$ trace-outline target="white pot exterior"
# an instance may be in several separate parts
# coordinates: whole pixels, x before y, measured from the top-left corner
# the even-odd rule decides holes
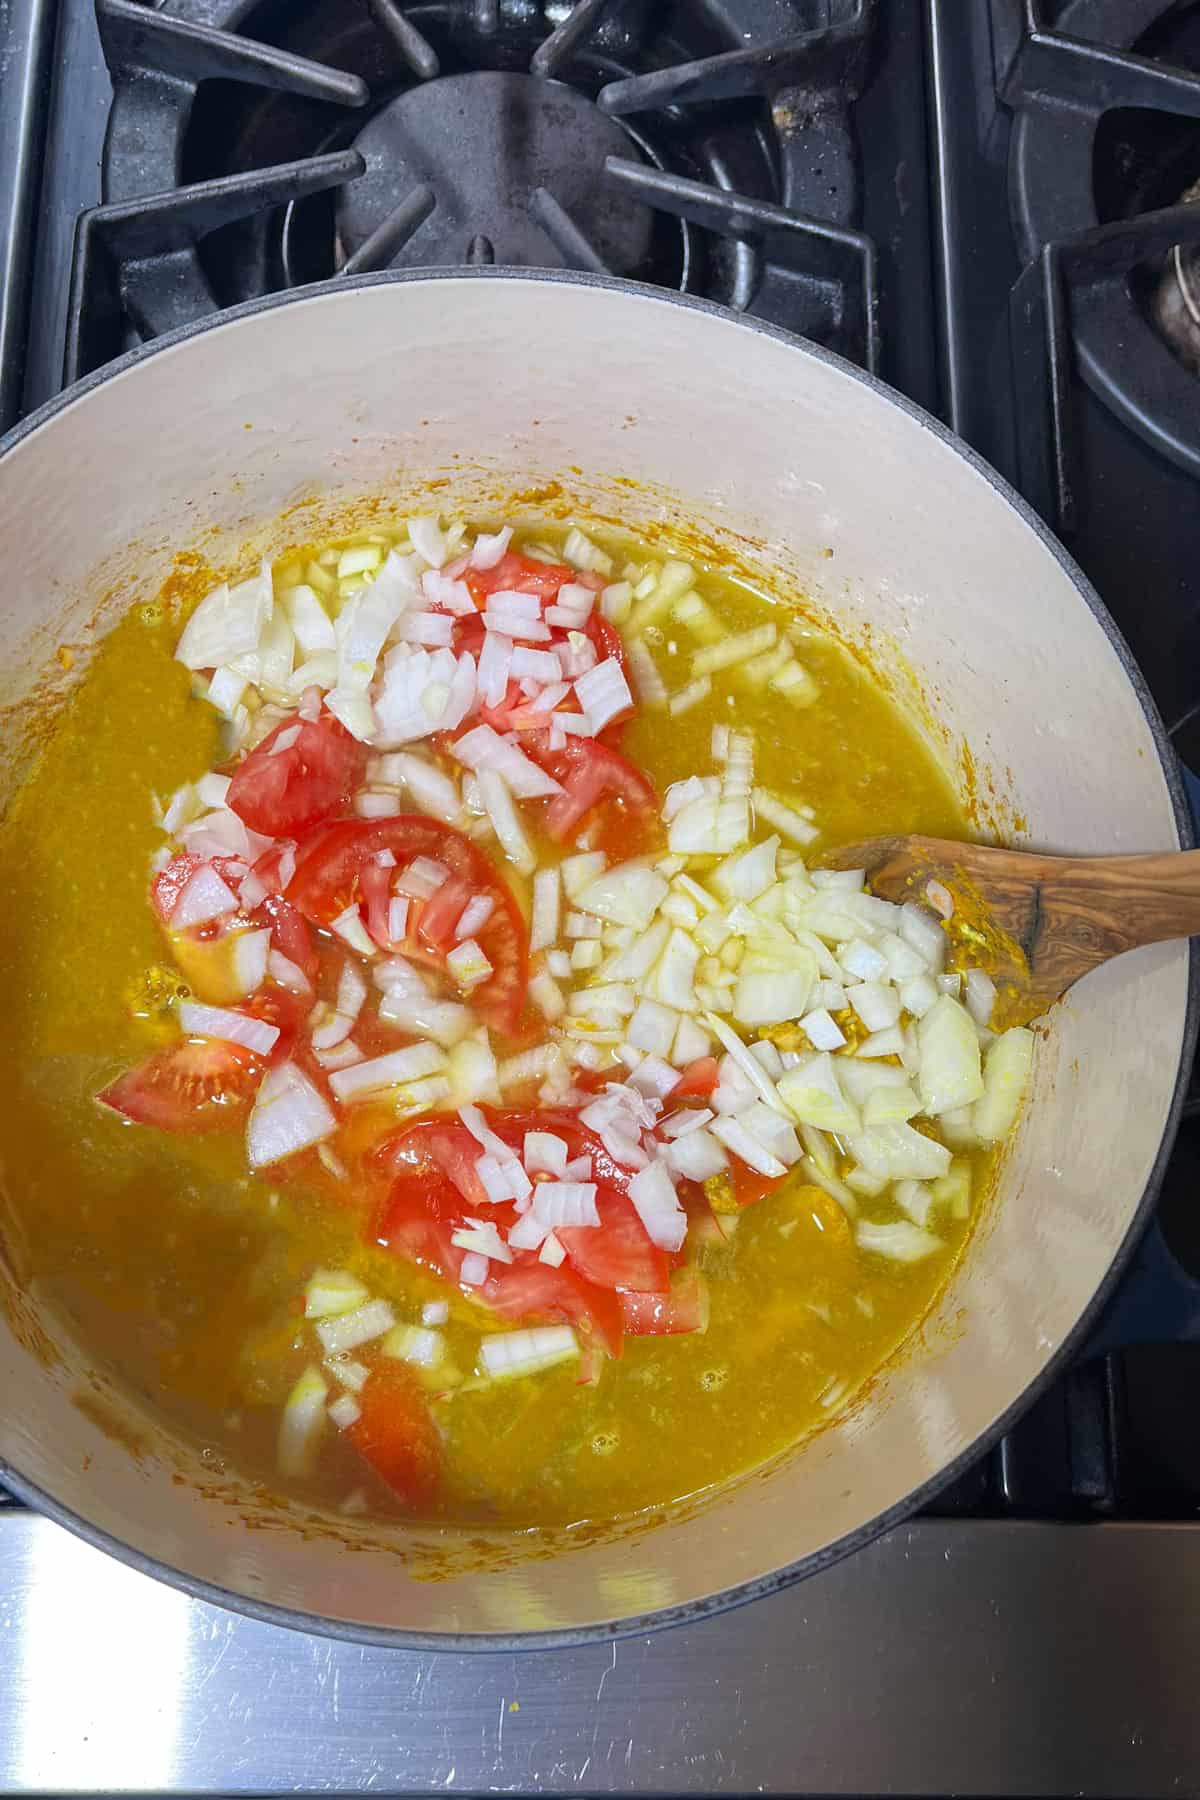
[[[579,514],[619,514],[635,526],[691,520],[753,558],[781,586],[799,587],[839,633],[914,671],[932,716],[925,727],[952,752],[965,738],[1001,817],[1016,811],[1038,846],[1095,853],[1164,850],[1179,844],[1173,801],[1148,713],[1078,571],[993,476],[929,421],[842,363],[782,335],[674,297],[596,281],[490,274],[364,280],[236,314],[91,382],[16,436],[0,459],[0,537],[8,549],[0,610],[0,702],[28,693],[63,637],[75,637],[114,582],[121,601],[154,592],[174,552],[198,541],[215,564],[260,536],[266,547],[312,535],[312,511],[279,528],[282,509],[315,493],[333,510],[360,494],[395,493],[398,510],[430,476],[451,478],[440,503],[503,507],[505,495],[560,481]],[[817,1566],[896,1516],[1007,1415],[1077,1326],[1134,1226],[1167,1131],[1188,1027],[1188,947],[1177,944],[1131,955],[1079,985],[1039,1046],[1033,1094],[995,1202],[923,1338],[846,1418],[791,1456],[681,1517],[546,1557],[498,1540],[490,1560],[447,1535],[312,1521],[206,1478],[195,1454],[142,1419],[148,1448],[136,1459],[74,1403],[87,1359],[7,1276],[0,1244],[0,1474],[88,1534],[239,1607],[293,1610],[310,1627],[426,1639],[572,1633],[660,1612],[677,1616],[728,1590],[762,1591],[789,1565]]]

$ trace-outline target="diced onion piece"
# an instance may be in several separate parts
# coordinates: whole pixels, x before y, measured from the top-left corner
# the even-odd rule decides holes
[[[645,707],[651,709],[661,708],[667,704],[667,690],[649,649],[640,638],[630,638],[625,645],[627,663],[638,700]]]
[[[409,542],[422,560],[434,568],[439,568],[447,560],[448,550],[446,537],[435,515],[420,515],[406,520]]]
[[[566,1000],[558,984],[547,969],[540,969],[530,977],[528,987],[529,995],[548,1023],[554,1023],[561,1018],[566,1009]]]
[[[685,1068],[693,1062],[709,1054],[711,1042],[708,1032],[692,1017],[685,1015],[680,1018],[675,1040],[669,1058],[677,1068]]]
[[[882,1031],[896,1024],[900,1015],[900,997],[895,988],[874,980],[865,980],[846,989],[848,1002],[869,1032]]]
[[[204,598],[188,620],[175,651],[176,659],[193,670],[213,668],[255,651],[272,615],[273,593],[269,564],[264,563],[256,576],[231,588],[224,583]]]
[[[776,858],[780,841],[776,835],[730,858],[712,870],[710,878],[712,884],[727,901],[753,902],[775,882]]]
[[[909,1179],[930,1180],[945,1174],[950,1167],[950,1152],[943,1146],[906,1123],[892,1123],[845,1135],[845,1142],[851,1156],[871,1174],[889,1180]]]
[[[480,1220],[472,1218],[453,1230],[451,1236],[452,1245],[467,1252],[485,1256],[490,1260],[511,1264],[514,1260],[510,1249],[500,1236],[497,1226],[490,1220]]]
[[[329,929],[336,934],[355,952],[365,957],[376,956],[378,948],[370,936],[362,919],[358,903],[353,903],[331,922]]]
[[[273,948],[268,955],[267,968],[272,979],[290,991],[306,995],[311,993],[312,986],[304,972],[293,962]]]
[[[495,1057],[484,1032],[481,1038],[469,1037],[456,1044],[450,1052],[446,1071],[454,1104],[459,1107],[481,1101],[499,1104],[500,1098]]]
[[[441,1359],[443,1348],[442,1336],[435,1330],[403,1323],[394,1327],[387,1335],[379,1347],[383,1355],[407,1362],[417,1367],[434,1368]]]
[[[479,654],[477,679],[479,696],[484,705],[499,706],[504,700],[510,675],[514,646],[511,638],[493,629],[487,631],[482,649]]]
[[[633,697],[625,678],[620,662],[614,657],[609,657],[575,680],[575,691],[581,705],[591,721],[594,731],[600,732],[615,716],[633,707]]]
[[[469,556],[470,567],[485,571],[496,566],[507,550],[512,537],[512,528],[507,526],[494,534],[478,534]]]
[[[461,988],[470,989],[488,978],[493,973],[493,966],[475,939],[469,938],[457,944],[446,956],[446,965],[449,972]]]
[[[481,796],[489,819],[505,854],[522,873],[532,873],[536,865],[536,858],[516,812],[512,796],[500,775],[493,769],[480,770],[477,777]]]
[[[525,799],[554,795],[562,792],[561,785],[536,764],[526,757],[516,745],[501,737],[485,724],[480,724],[450,746],[454,757],[481,777],[485,770],[498,772],[513,795]]]
[[[528,681],[549,685],[557,684],[560,679],[560,665],[553,651],[536,650],[518,644],[513,651],[511,669],[512,679],[523,682]]]
[[[564,1227],[599,1227],[600,1219],[596,1204],[596,1187],[594,1183],[551,1180],[534,1184],[532,1209],[536,1217],[549,1229]]]
[[[398,816],[404,810],[398,798],[392,794],[367,790],[363,790],[354,796],[354,810],[359,817],[370,819],[378,819]]]
[[[686,1179],[702,1182],[724,1171],[728,1166],[728,1159],[724,1149],[707,1128],[701,1127],[676,1138],[667,1151],[667,1160],[674,1171]]]
[[[314,1319],[338,1316],[355,1311],[369,1299],[368,1291],[353,1274],[345,1270],[318,1269],[313,1275],[305,1287],[305,1318]]]
[[[859,1115],[842,1092],[836,1068],[828,1052],[818,1052],[784,1074],[776,1085],[779,1097],[797,1120],[836,1133],[858,1130]]]
[[[449,1306],[447,1301],[443,1300],[426,1302],[423,1306],[421,1313],[421,1324],[428,1327],[438,1326],[446,1323],[449,1318]]]
[[[578,903],[582,909],[612,923],[644,932],[668,890],[668,882],[643,860],[637,859],[614,866],[589,882],[578,896]]]
[[[339,1356],[387,1334],[396,1324],[394,1312],[387,1302],[376,1299],[340,1316],[322,1320],[315,1326],[326,1356]]]
[[[279,1038],[279,1028],[264,1021],[233,1010],[184,1001],[177,1007],[180,1026],[186,1035],[212,1038],[236,1044],[262,1056],[268,1056]]]
[[[712,691],[712,682],[710,676],[703,676],[690,682],[682,689],[673,694],[667,704],[671,716],[679,716],[705,700]]]
[[[553,868],[541,869],[535,874],[533,882],[532,916],[530,930],[530,950],[534,952],[548,948],[556,942],[559,934],[560,890],[559,870]]]
[[[896,1122],[905,1122],[921,1110],[920,1100],[908,1082],[897,1085],[889,1085],[877,1088],[867,1096],[863,1110],[864,1123],[869,1127]]]
[[[454,619],[450,614],[419,610],[408,613],[399,623],[398,632],[399,641],[407,643],[435,648],[449,647],[452,641],[454,625]]]
[[[936,973],[943,967],[947,938],[933,915],[913,902],[907,902],[902,906],[898,929],[902,938],[923,957],[930,971]]]
[[[490,895],[475,895],[468,901],[455,926],[455,939],[460,942],[469,939],[486,924],[494,911],[495,901]]]
[[[777,641],[778,631],[774,622],[726,637],[713,644],[705,646],[693,654],[692,671],[694,677],[711,674],[737,664],[772,648]]]
[[[329,1419],[339,1431],[344,1431],[357,1421],[361,1415],[361,1407],[351,1393],[343,1393],[327,1409]]]
[[[306,1477],[314,1472],[325,1427],[325,1406],[329,1388],[315,1365],[308,1365],[292,1389],[282,1411],[277,1447],[277,1461],[281,1473],[290,1478]]]
[[[660,1248],[673,1253],[681,1248],[687,1232],[687,1215],[680,1204],[667,1167],[662,1161],[654,1161],[634,1176],[629,1185],[629,1196],[649,1237]]]
[[[793,660],[787,663],[772,676],[768,684],[771,690],[779,693],[799,708],[813,705],[819,694],[819,687],[809,671],[798,662]]]
[[[996,986],[991,977],[981,968],[972,968],[966,972],[964,998],[967,1009],[978,1026],[989,1027],[996,997]]]
[[[630,1049],[629,1055],[640,1058],[632,1069],[629,1078],[629,1084],[652,1099],[661,1100],[671,1093],[678,1082],[678,1072],[671,1064],[654,1055],[641,1056],[638,1051]]]
[[[267,1166],[321,1142],[335,1131],[337,1121],[323,1096],[306,1075],[293,1064],[288,1063],[268,1072],[261,1085],[247,1127],[248,1160],[251,1168]]]
[[[445,1067],[445,1055],[435,1044],[423,1043],[402,1048],[334,1072],[330,1077],[330,1085],[336,1097],[344,1103],[377,1093],[389,1087],[403,1085],[439,1072]]]
[[[266,979],[271,943],[271,932],[269,928],[238,933],[232,938],[232,957],[233,979],[239,996],[245,997],[254,993]]]
[[[579,1345],[575,1333],[569,1326],[544,1326],[518,1331],[490,1334],[481,1339],[480,1356],[483,1372],[493,1379],[513,1378],[540,1372],[579,1355]]]
[[[437,893],[449,877],[449,870],[444,864],[434,859],[419,855],[401,871],[393,883],[394,891],[416,900],[427,900]]]
[[[829,1011],[824,1008],[816,1008],[799,1020],[814,1049],[820,1051],[834,1051],[840,1049],[847,1041],[843,1032]]]
[[[547,1233],[542,1243],[537,1259],[548,1266],[556,1268],[561,1266],[566,1256],[565,1250],[555,1233],[551,1231]]]
[[[380,779],[401,781],[408,790],[414,802],[423,811],[452,825],[458,821],[462,808],[457,786],[449,776],[415,752],[393,752],[383,758]]]
[[[366,999],[368,991],[367,983],[358,967],[351,963],[344,963],[339,977],[336,1000],[336,1010],[352,1021],[356,1020]]]
[[[856,1057],[860,1059],[882,1058],[895,1056],[902,1057],[905,1053],[905,1042],[903,1034],[898,1026],[889,1026],[871,1034],[859,1044],[855,1052]]]
[[[748,1165],[765,1176],[779,1178],[786,1174],[786,1166],[741,1124],[737,1117],[724,1116],[715,1120],[711,1128],[712,1135]]]
[[[348,1358],[332,1358],[325,1361],[325,1369],[343,1388],[359,1393],[369,1378],[370,1372],[366,1365],[356,1360]]]
[[[984,1092],[972,1111],[972,1121],[976,1134],[986,1143],[998,1142],[1007,1136],[1015,1123],[1030,1076],[1034,1043],[1033,1034],[1025,1027],[1015,1027],[1001,1034],[989,1047],[983,1070]]]
[[[481,1287],[489,1277],[490,1264],[488,1258],[476,1252],[470,1252],[463,1257],[459,1272],[459,1280],[462,1285],[470,1287]]]
[[[208,923],[237,909],[237,898],[210,863],[203,863],[194,872],[181,891],[171,915],[171,926],[177,930]]]
[[[410,901],[408,897],[393,894],[389,899],[387,913],[387,930],[389,943],[393,945],[402,943],[407,932]]]
[[[860,982],[877,982],[889,973],[887,959],[881,952],[862,939],[854,939],[844,946],[839,957],[842,970]]]
[[[940,1239],[908,1220],[885,1224],[877,1224],[860,1219],[855,1228],[856,1241],[860,1249],[877,1254],[897,1262],[912,1263],[932,1255],[944,1247]]]
[[[567,1166],[569,1147],[563,1139],[555,1134],[536,1130],[525,1133],[522,1159],[528,1173],[543,1172],[555,1175],[562,1175]]]
[[[979,1099],[984,1091],[979,1044],[974,1022],[963,1006],[948,995],[942,995],[918,1023],[917,1030],[920,1060],[919,1087],[924,1110],[933,1116],[971,1104]]]
[[[769,1107],[785,1116],[794,1109],[766,1074],[761,1065],[751,1054],[739,1036],[714,1013],[708,1011],[705,1015],[706,1022],[714,1034],[718,1038],[749,1085]]]
[[[921,1019],[936,1003],[939,991],[933,979],[926,975],[920,974],[902,982],[899,989],[902,1008],[914,1018]]]
[[[647,998],[640,1002],[631,1019],[626,1031],[626,1041],[644,1052],[662,1058],[669,1057],[681,1016],[673,1009]]]

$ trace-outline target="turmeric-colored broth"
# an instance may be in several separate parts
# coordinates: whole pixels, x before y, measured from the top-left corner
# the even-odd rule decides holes
[[[351,1270],[407,1320],[448,1290],[428,1275],[363,1242],[359,1214],[332,1198],[330,1183],[246,1175],[242,1131],[205,1138],[162,1135],[99,1109],[93,1095],[174,1032],[164,1009],[181,984],[147,901],[148,862],[161,841],[151,802],[220,761],[218,722],[172,657],[182,618],[134,608],[104,641],[0,828],[0,1004],[6,1024],[0,1047],[0,1160],[6,1228],[18,1233],[39,1295],[68,1318],[95,1357],[223,1461],[282,1486],[274,1461],[280,1407],[313,1351],[298,1311],[305,1281],[319,1265]],[[907,1338],[947,1278],[970,1223],[944,1220],[945,1253],[908,1266],[859,1251],[839,1204],[795,1174],[777,1193],[744,1211],[734,1238],[695,1251],[710,1278],[711,1321],[702,1335],[631,1339],[594,1386],[578,1385],[573,1363],[511,1381],[471,1384],[480,1332],[494,1327],[474,1301],[452,1293],[447,1347],[463,1383],[430,1401],[446,1447],[435,1512],[451,1518],[540,1526],[633,1513],[695,1493],[767,1458],[829,1419]],[[623,749],[659,786],[707,768],[713,723],[738,723],[757,734],[758,781],[815,811],[825,844],[894,829],[964,837],[968,826],[930,752],[860,667],[814,630],[801,652],[820,689],[818,703],[803,709],[754,693],[733,673],[715,678],[711,696],[678,720],[647,712],[628,727]],[[395,1517],[399,1502],[333,1433],[312,1478],[297,1485],[307,1499]],[[772,616],[767,601],[715,570],[698,585],[728,631]],[[670,688],[683,685],[684,636],[667,622],[646,634]],[[620,564],[628,550],[594,533]]]

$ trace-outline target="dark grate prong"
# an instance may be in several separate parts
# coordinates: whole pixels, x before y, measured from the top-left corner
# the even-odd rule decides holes
[[[190,82],[219,78],[354,107],[363,106],[369,97],[368,85],[358,77],[272,46],[208,26],[189,22],[134,0],[97,0],[96,14],[106,61],[115,77],[125,73],[165,73]]]
[[[594,29],[609,0],[576,0],[572,10],[534,52],[530,63],[531,73],[546,78],[553,76],[558,67],[569,59],[578,46]]]
[[[864,50],[862,24],[867,0],[861,0],[852,17],[829,27],[803,32],[758,49],[732,51],[676,65],[610,83],[597,95],[600,108],[615,116],[689,103],[730,100],[775,93],[785,86],[819,87],[848,83],[861,62]]]
[[[735,239],[761,239],[768,257],[786,265],[801,242],[810,250],[823,245],[830,259],[831,278],[845,282],[848,269],[855,273],[860,292],[862,359],[870,372],[878,371],[880,356],[877,254],[873,240],[864,233],[835,225],[776,205],[617,157],[608,157],[605,166],[606,175],[651,204],[699,226]]]
[[[438,75],[440,67],[439,59],[431,44],[406,16],[395,0],[368,0],[368,7],[376,26],[420,80],[430,80]]]
[[[481,234],[473,237],[468,247],[467,258],[468,264],[473,267],[485,267],[495,265],[495,249],[490,239]]]
[[[412,189],[397,206],[344,264],[340,274],[351,275],[386,268],[404,245],[436,207],[436,197],[431,187],[423,184]]]
[[[473,12],[475,29],[481,36],[494,36],[499,28],[499,0],[474,0]]]
[[[1024,0],[1022,35],[1006,42],[1002,34],[994,35],[997,89],[1006,104],[1015,108],[1045,100],[1098,114],[1114,107],[1176,112],[1189,117],[1200,117],[1200,74],[1101,44],[1045,29],[1038,0]]]
[[[529,210],[566,261],[569,267],[598,274],[611,273],[600,255],[576,223],[545,186],[534,189],[529,204]]]

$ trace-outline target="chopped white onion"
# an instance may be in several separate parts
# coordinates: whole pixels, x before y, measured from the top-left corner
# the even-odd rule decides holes
[[[557,781],[524,755],[515,744],[501,737],[488,726],[481,723],[450,746],[454,757],[479,776],[486,771],[496,771],[515,796],[525,799],[559,794],[563,790]]]
[[[634,1176],[629,1185],[629,1196],[648,1235],[659,1248],[673,1253],[681,1248],[687,1232],[687,1216],[679,1202],[670,1174],[662,1161],[654,1161]]]
[[[235,1010],[182,1001],[177,1009],[180,1025],[186,1035],[212,1038],[236,1044],[262,1056],[269,1055],[280,1035],[278,1027]]]
[[[534,952],[548,948],[555,943],[559,935],[560,885],[559,871],[553,867],[538,870],[533,881],[532,915],[530,929],[530,950]]]
[[[171,915],[171,926],[177,930],[208,923],[237,909],[237,898],[210,863],[202,863],[194,872],[181,891]]]
[[[343,1355],[388,1333],[396,1324],[394,1312],[385,1300],[372,1300],[348,1313],[320,1321],[315,1328],[326,1355],[331,1357]]]
[[[335,1132],[337,1121],[327,1102],[309,1078],[293,1064],[288,1063],[268,1072],[261,1085],[247,1127],[248,1158],[251,1168],[267,1166],[321,1142]]]
[[[540,1372],[579,1354],[579,1345],[574,1331],[568,1326],[544,1326],[518,1331],[490,1334],[481,1339],[480,1358],[484,1372],[493,1379],[511,1378]]]
[[[480,770],[477,778],[482,799],[495,833],[506,855],[522,873],[532,873],[536,865],[536,858],[516,812],[512,796],[503,779],[494,769]]]

